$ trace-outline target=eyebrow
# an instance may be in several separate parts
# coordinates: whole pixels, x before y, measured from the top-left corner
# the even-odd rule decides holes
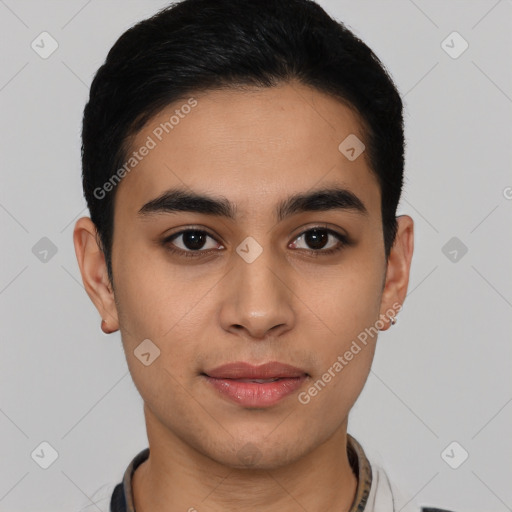
[[[315,211],[344,210],[368,217],[368,211],[361,199],[349,190],[336,185],[334,186],[292,195],[279,203],[276,207],[274,213],[278,223],[292,215],[304,212]],[[144,217],[154,214],[180,212],[192,212],[225,218],[231,220],[236,220],[236,205],[223,197],[217,197],[188,191],[182,188],[173,188],[165,192],[156,198],[143,205],[138,214]]]

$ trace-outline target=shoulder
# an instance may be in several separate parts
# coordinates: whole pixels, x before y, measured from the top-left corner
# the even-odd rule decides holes
[[[444,509],[434,508],[430,507],[424,508],[426,507],[422,507],[421,510],[421,512],[454,512]]]
[[[393,512],[398,509],[404,512],[456,512],[443,508],[439,508],[433,505],[419,504],[413,500],[408,500],[388,476],[385,470],[381,466],[371,463],[372,473],[372,483],[367,504],[363,512]]]
[[[80,508],[78,512],[109,512],[111,499],[115,488],[118,483],[108,483],[104,485],[94,492],[87,501],[82,502],[82,508]]]

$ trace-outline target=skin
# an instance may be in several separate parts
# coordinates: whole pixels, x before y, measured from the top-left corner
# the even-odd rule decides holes
[[[350,467],[346,452],[347,417],[369,374],[378,336],[370,337],[366,346],[306,405],[300,404],[295,393],[266,409],[245,408],[222,397],[201,377],[201,372],[232,361],[247,361],[256,365],[275,360],[297,366],[311,375],[302,392],[321,377],[360,333],[384,317],[382,331],[391,325],[385,313],[405,301],[413,249],[413,219],[405,215],[398,217],[398,233],[389,258],[385,259],[378,183],[364,154],[350,162],[337,148],[350,133],[364,140],[360,119],[351,109],[329,96],[294,82],[264,89],[211,91],[194,96],[199,104],[118,184],[114,216],[113,289],[109,282],[104,257],[98,245],[95,228],[88,217],[77,221],[74,233],[75,248],[85,288],[104,321],[103,327],[108,333],[120,329],[130,372],[142,397],[151,456],[135,471],[133,482],[137,512],[186,511],[193,507],[199,511],[349,511],[358,482]],[[229,199],[237,206],[236,220],[189,212],[159,213],[143,216],[138,213],[142,206],[174,186],[184,186],[187,190]],[[367,216],[343,209],[301,212],[276,223],[274,206],[290,195],[335,184],[348,189],[358,196],[369,211]],[[353,242],[332,255],[317,254],[326,248],[311,246],[301,234],[320,225],[349,236]],[[192,251],[183,236],[165,244],[162,239],[190,227],[208,231],[203,256],[186,258],[169,252],[168,247]],[[167,120],[185,101],[162,110],[132,141],[132,148],[140,148],[158,124]],[[144,366],[134,355],[134,348],[149,337],[162,352],[150,366]],[[237,254],[236,247],[250,235],[264,250],[250,265]],[[246,466],[239,453],[249,442],[259,455],[254,465]],[[324,244],[327,249],[338,245],[332,235]]]

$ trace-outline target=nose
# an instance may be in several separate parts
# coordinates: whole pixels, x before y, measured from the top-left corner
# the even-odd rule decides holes
[[[221,326],[226,331],[254,339],[265,339],[270,336],[276,337],[291,329],[295,321],[295,314],[293,303],[295,298],[290,281],[290,269],[286,269],[273,258],[269,250],[264,250],[256,260],[249,263],[236,255],[233,268],[228,274],[220,315]]]

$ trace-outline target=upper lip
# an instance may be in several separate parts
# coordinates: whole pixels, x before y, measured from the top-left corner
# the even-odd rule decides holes
[[[259,379],[288,378],[301,377],[307,375],[305,371],[293,366],[275,361],[255,366],[246,362],[239,361],[222,365],[206,372],[206,375],[213,378],[242,379]]]

